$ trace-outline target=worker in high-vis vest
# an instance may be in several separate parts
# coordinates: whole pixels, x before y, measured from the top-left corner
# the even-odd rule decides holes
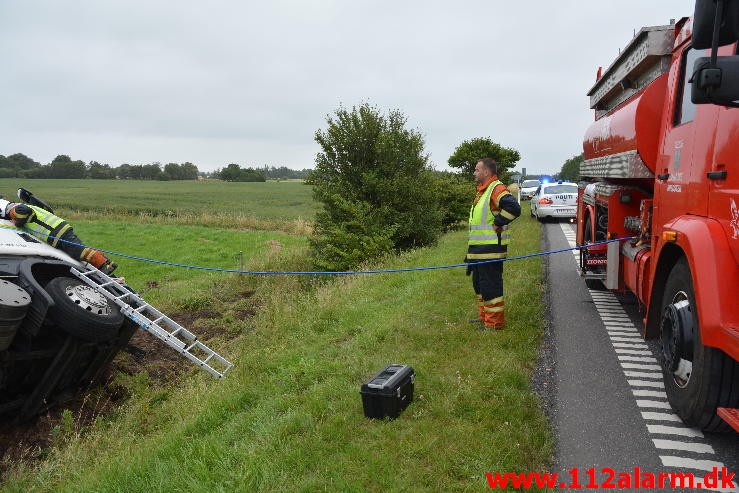
[[[496,161],[491,158],[483,158],[476,163],[474,174],[477,185],[477,193],[470,211],[468,249],[465,262],[469,263],[467,273],[472,275],[473,286],[477,299],[479,319],[482,323],[481,329],[501,330],[505,323],[505,307],[503,291],[503,260],[507,255],[507,249],[510,239],[509,223],[518,217],[521,211],[518,201],[498,178]]]
[[[16,227],[21,228],[40,240],[66,253],[72,257],[90,264],[107,274],[112,273],[117,266],[100,251],[84,246],[67,221],[38,206],[21,203],[14,203],[0,198],[0,217],[12,221]]]

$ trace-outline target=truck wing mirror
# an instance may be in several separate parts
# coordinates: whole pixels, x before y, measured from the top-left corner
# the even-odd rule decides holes
[[[739,107],[739,56],[726,56],[717,58],[714,65],[712,66],[710,57],[699,57],[695,62],[693,70],[691,94],[691,101],[695,104],[713,104],[731,107]]]
[[[692,44],[695,49],[707,49],[712,48],[717,6],[721,7],[720,16],[718,20],[719,24],[718,37],[718,46],[720,46],[732,43],[739,39],[739,0],[696,0],[693,22]]]

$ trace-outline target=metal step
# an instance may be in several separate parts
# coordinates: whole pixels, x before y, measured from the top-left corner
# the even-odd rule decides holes
[[[87,284],[97,290],[107,298],[120,307],[121,312],[142,328],[167,344],[195,364],[218,378],[222,378],[233,364],[198,340],[197,336],[152,306],[127,286],[118,282],[94,267],[90,266],[90,270],[82,271],[75,268],[70,269],[73,274]]]

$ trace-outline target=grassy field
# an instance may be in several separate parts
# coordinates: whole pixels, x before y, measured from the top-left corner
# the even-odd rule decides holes
[[[265,220],[293,221],[300,219],[311,221],[315,213],[316,206],[311,197],[311,187],[299,182],[234,183],[215,181],[173,181],[169,182],[132,180],[36,180],[0,179],[0,194],[12,201],[19,186],[30,190],[57,210],[123,215],[140,215],[172,217],[179,216],[214,216],[223,215],[233,218],[250,217]]]
[[[474,491],[486,489],[485,472],[546,470],[553,449],[547,423],[530,388],[530,377],[543,324],[542,263],[538,257],[506,264],[507,330],[498,332],[479,332],[466,322],[476,311],[469,279],[461,268],[404,273],[342,277],[326,283],[293,276],[256,277],[188,271],[121,260],[121,271],[135,287],[146,286],[144,296],[175,310],[219,306],[226,313],[213,323],[232,335],[215,336],[213,346],[235,362],[234,371],[221,382],[193,369],[188,377],[164,386],[154,385],[145,374],[126,380],[133,396],[114,412],[99,417],[93,426],[63,429],[41,463],[16,465],[0,488],[4,491]],[[298,270],[307,268],[305,237],[286,233],[209,228],[188,224],[110,222],[80,218],[75,225],[88,243],[124,252],[194,264],[233,267],[237,251],[248,252],[247,266],[254,269]],[[361,382],[388,363],[412,364],[417,373],[415,401],[396,421],[369,421],[363,416],[359,391]],[[465,252],[465,232],[446,234],[437,246],[389,258],[376,266],[387,268],[456,264]],[[539,251],[540,226],[525,214],[516,222],[511,256]],[[232,309],[243,292],[254,292],[255,315],[237,320]],[[34,182],[31,189],[44,196]]]

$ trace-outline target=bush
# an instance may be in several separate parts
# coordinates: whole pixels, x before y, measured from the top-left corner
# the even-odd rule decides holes
[[[405,129],[406,117],[398,111],[390,111],[386,116],[366,103],[350,110],[341,107],[327,118],[327,128],[316,132],[315,139],[322,148],[316,158],[316,167],[307,182],[313,185],[314,199],[323,206],[316,217],[316,227],[311,243],[316,264],[322,268],[333,270],[347,270],[366,260],[379,257],[388,252],[433,244],[441,234],[443,212],[438,195],[438,186],[425,154],[423,138],[418,131]]]
[[[435,194],[442,205],[442,226],[445,231],[449,231],[459,225],[461,221],[467,221],[472,201],[475,195],[475,190],[474,183],[467,178],[459,174],[447,172],[435,172]]]

